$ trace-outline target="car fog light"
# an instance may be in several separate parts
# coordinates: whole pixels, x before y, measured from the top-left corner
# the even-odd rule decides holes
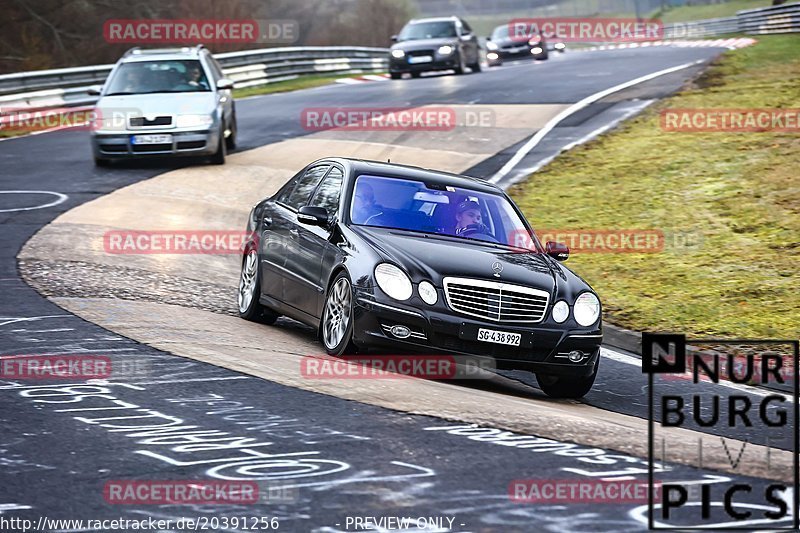
[[[438,298],[437,292],[435,287],[430,282],[426,281],[421,281],[418,287],[418,292],[422,300],[429,305],[433,305],[437,302]]]
[[[568,357],[571,362],[579,362],[583,360],[584,356],[584,354],[580,351],[573,351],[569,352]]]
[[[390,330],[393,336],[398,337],[396,338],[404,339],[410,336],[411,331],[408,327],[400,325],[394,325]]]
[[[553,306],[552,315],[554,321],[558,323],[562,323],[568,318],[569,312],[569,307],[566,301],[560,300]]]
[[[531,53],[535,55],[541,54],[543,51],[544,50],[540,47],[535,47],[531,49]]]
[[[487,59],[492,60],[496,60],[499,58],[498,54],[494,52],[491,52],[487,54]]]

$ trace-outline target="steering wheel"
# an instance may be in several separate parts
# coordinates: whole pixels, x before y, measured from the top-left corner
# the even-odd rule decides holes
[[[474,223],[466,226],[459,231],[456,235],[496,243],[499,241],[491,235],[487,226],[482,223]]]

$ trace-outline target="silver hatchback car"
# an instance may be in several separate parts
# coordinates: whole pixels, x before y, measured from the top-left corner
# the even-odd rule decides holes
[[[207,49],[201,45],[196,47],[144,50],[137,48],[129,50],[114,66],[104,85],[91,88],[89,94],[99,95],[91,131],[91,139],[95,163],[103,167],[114,159],[160,156],[210,156],[213,163],[224,164],[227,151],[236,146],[237,128],[234,100],[232,96],[233,80],[224,77],[220,66]]]

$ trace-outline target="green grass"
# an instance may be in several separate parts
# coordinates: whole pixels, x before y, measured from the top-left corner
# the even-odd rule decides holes
[[[656,13],[652,16],[655,18],[661,18],[664,23],[681,22],[713,18],[730,17],[735,15],[737,11],[748,9],[753,9],[770,6],[771,0],[729,0],[724,3],[703,5],[681,6],[665,10],[662,14]]]
[[[234,98],[240,98],[250,96],[292,91],[311,88],[326,85],[332,83],[337,79],[360,76],[368,74],[378,74],[380,73],[366,72],[355,74],[345,74],[341,73],[326,75],[312,75],[302,76],[294,79],[267,84],[267,85],[237,89],[234,89]]]
[[[661,131],[659,111],[674,108],[800,108],[800,36],[759,36],[759,45],[727,53],[690,86],[610,133],[565,154],[510,191],[535,227],[577,229],[661,229],[667,236],[685,232],[701,240],[698,246],[683,247],[668,238],[663,252],[648,254],[574,254],[567,263],[599,291],[608,322],[636,330],[675,331],[696,335],[800,338],[800,137],[795,133],[758,132],[748,133],[686,133]]]

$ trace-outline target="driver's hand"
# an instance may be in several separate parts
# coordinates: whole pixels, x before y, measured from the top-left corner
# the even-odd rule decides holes
[[[489,234],[488,229],[486,225],[482,223],[473,223],[459,229],[456,233],[456,235],[461,236],[466,236],[474,234]]]

